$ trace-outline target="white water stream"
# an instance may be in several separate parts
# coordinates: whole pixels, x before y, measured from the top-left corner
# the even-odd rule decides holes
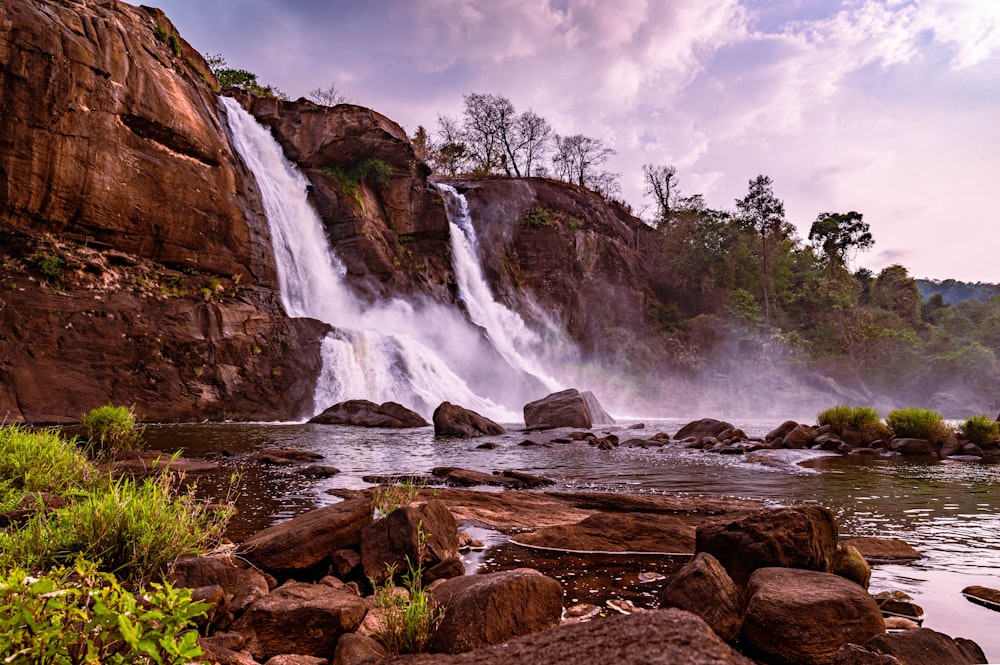
[[[307,199],[308,180],[287,159],[274,137],[233,99],[221,97],[233,145],[256,178],[272,235],[282,303],[289,316],[317,318],[336,327],[322,342],[323,369],[314,393],[317,410],[348,399],[367,399],[375,402],[394,401],[428,416],[442,400],[459,404],[501,422],[517,422],[522,403],[543,396],[498,386],[494,395],[469,387],[474,379],[478,386],[503,383],[512,370],[531,378],[534,385],[554,390],[559,383],[542,373],[536,361],[518,349],[538,349],[540,341],[516,314],[496,303],[483,279],[475,252],[475,236],[465,212],[466,232],[453,225],[453,247],[458,246],[455,261],[461,296],[473,321],[485,330],[500,359],[511,367],[483,367],[482,333],[451,308],[432,303],[412,303],[397,298],[366,309],[346,283],[344,264],[330,251],[321,220]]]

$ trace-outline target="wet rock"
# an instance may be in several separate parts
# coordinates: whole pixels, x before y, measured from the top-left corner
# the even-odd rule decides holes
[[[857,549],[851,545],[842,543],[837,545],[832,572],[835,574],[855,582],[867,590],[869,586],[871,577],[871,567]]]
[[[884,621],[876,603],[860,586],[836,575],[808,570],[785,568],[762,568],[753,573],[747,588],[747,608],[742,630],[742,642],[750,653],[761,654],[766,661],[791,665],[828,665],[844,643],[864,643],[873,637],[884,633]]]
[[[512,480],[519,484],[520,486],[528,489],[532,489],[540,487],[554,485],[555,481],[545,477],[514,470],[504,470],[498,474],[504,478]]]
[[[837,526],[832,513],[827,508],[808,506],[809,507],[769,509],[756,511],[732,520],[719,520],[700,525],[697,529],[696,551],[709,553],[719,560],[736,583],[742,586],[746,584],[755,569],[778,566],[826,572],[832,571],[837,544]]]
[[[475,412],[447,402],[443,402],[435,410],[432,418],[436,437],[474,438],[474,437],[504,434],[506,430],[499,424]]]
[[[974,585],[965,587],[961,592],[968,600],[994,610],[1000,611],[1000,590],[982,586]]]
[[[374,428],[408,428],[423,427],[429,425],[419,414],[395,402],[386,402],[379,405],[367,400],[356,399],[343,402],[333,405],[308,421],[308,423],[350,425]]]
[[[170,454],[159,451],[147,450],[124,452],[113,462],[112,467],[114,473],[119,474],[128,473],[134,475],[146,475],[165,471],[176,474],[193,475],[218,471],[221,467],[213,462],[201,460],[193,460],[182,457],[173,458]]]
[[[312,511],[259,532],[241,544],[237,550],[240,555],[262,570],[279,577],[301,573],[330,564],[330,553],[342,548],[360,546],[362,530],[372,522],[372,503],[367,497],[349,500]]]
[[[682,440],[690,438],[699,439],[707,437],[716,437],[724,431],[733,429],[733,425],[729,423],[710,418],[706,418],[691,422],[682,427],[674,436],[674,440]]]
[[[310,465],[310,466],[296,470],[298,474],[309,478],[319,479],[331,477],[340,473],[340,470],[334,467],[325,465]]]
[[[362,530],[360,548],[363,568],[366,576],[377,585],[390,577],[389,567],[393,568],[397,575],[406,571],[408,565],[428,567],[458,555],[458,534],[457,523],[448,508],[440,501],[433,499],[422,505],[407,505],[396,509],[386,517],[368,525]]]
[[[465,487],[488,486],[500,486],[512,488],[520,488],[524,485],[516,479],[500,475],[453,467],[437,467],[432,470],[433,475],[450,485]]]
[[[924,619],[924,612],[923,608],[916,604],[910,596],[900,591],[893,592],[882,592],[873,596],[883,614],[889,616],[895,616],[913,621],[919,625]]]
[[[532,546],[588,552],[625,552],[629,551],[679,553],[690,553],[694,551],[695,530],[693,526],[674,516],[637,513],[614,514],[610,513],[597,513],[576,524],[554,526],[539,529],[531,533],[519,534],[516,538],[517,542]]]
[[[884,561],[913,560],[920,559],[921,555],[911,546],[902,540],[870,537],[856,537],[843,540],[840,544],[854,546],[867,561]]]
[[[529,568],[495,573],[457,577],[439,583],[430,590],[435,600],[445,608],[445,614],[430,645],[432,652],[458,653],[508,641],[516,637],[559,625],[562,608],[562,587],[557,581]]]
[[[357,628],[368,611],[364,601],[352,593],[320,584],[307,584],[289,581],[249,607],[244,615],[234,623],[232,630],[248,637],[245,650],[261,661],[283,654],[299,654],[327,658],[332,657],[339,637]]]
[[[669,583],[660,593],[659,600],[661,608],[674,607],[694,613],[703,619],[720,638],[731,643],[739,636],[742,625],[745,603],[742,591],[735,584],[718,561],[711,555],[703,552],[698,554],[670,579]]]
[[[636,423],[627,427],[627,429],[632,430],[638,430],[645,429],[645,424],[640,422],[641,423]]]
[[[960,643],[946,635],[927,628],[920,628],[915,630],[877,635],[863,643],[864,647],[873,653],[894,656],[901,665],[968,665],[972,663],[983,663],[987,662],[982,650],[973,642],[966,640]]]
[[[799,424],[793,420],[789,420],[784,422],[780,425],[767,433],[764,438],[766,442],[784,438],[787,434],[796,428]]]
[[[581,428],[588,429],[597,424],[614,422],[600,406],[595,397],[589,392],[582,393],[575,389],[567,389],[526,404],[523,409],[526,429],[551,429],[559,427]]]
[[[323,458],[323,455],[313,452],[291,449],[279,449],[259,451],[251,455],[249,459],[260,463],[276,465],[287,465],[318,460]]]
[[[800,449],[808,447],[817,438],[817,432],[815,428],[807,425],[799,424],[784,436],[782,442],[782,447],[792,449]]]
[[[497,444],[494,442],[485,442],[476,446],[477,449],[491,450],[497,448]]]
[[[912,455],[925,456],[936,455],[937,451],[933,444],[929,440],[914,438],[894,438],[889,445],[889,450],[893,452],[897,452],[903,455]]]
[[[575,665],[590,663],[661,665],[753,665],[752,661],[738,653],[725,643],[696,615],[676,609],[668,609],[612,617],[595,621],[571,623],[506,642],[501,646],[450,656],[435,654],[386,660],[386,665],[522,665],[526,664]]]
[[[370,637],[354,633],[345,633],[338,641],[332,665],[365,665],[380,662],[387,654],[385,648],[378,642]]]

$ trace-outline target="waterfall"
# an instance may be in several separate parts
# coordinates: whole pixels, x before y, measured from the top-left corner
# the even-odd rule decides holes
[[[444,306],[420,306],[396,299],[366,309],[345,282],[345,267],[330,250],[321,220],[307,199],[308,180],[288,161],[274,137],[233,99],[220,97],[234,147],[256,178],[271,231],[282,303],[289,316],[317,318],[336,327],[321,343],[323,368],[314,393],[318,410],[347,399],[366,399],[377,402],[395,401],[428,416],[441,401],[452,401],[501,422],[519,421],[520,404],[492,399],[485,392],[493,383],[501,390],[511,368],[478,366],[485,354],[475,351],[482,345],[480,332]],[[477,381],[477,390],[470,387],[470,381]]]
[[[496,349],[510,365],[535,377],[551,392],[561,389],[559,382],[544,373],[540,360],[543,350],[543,339],[527,325],[521,316],[495,299],[483,275],[479,254],[478,241],[465,196],[449,185],[438,184],[437,188],[445,197],[450,229],[453,269],[456,275],[459,297],[465,307],[472,322],[484,328]]]

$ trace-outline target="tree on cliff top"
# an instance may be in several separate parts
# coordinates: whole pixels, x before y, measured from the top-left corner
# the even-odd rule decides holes
[[[836,213],[826,212],[819,214],[810,229],[809,240],[818,243],[828,260],[831,270],[838,266],[845,267],[850,252],[870,249],[875,243],[867,223],[863,221],[863,215],[855,211],[844,213]]]
[[[226,59],[220,53],[204,57],[207,63],[218,80],[221,88],[237,88],[259,97],[267,97],[288,100],[288,95],[273,85],[265,85],[258,82],[257,74],[246,70],[229,68]]]
[[[793,229],[786,220],[783,202],[774,195],[770,176],[759,175],[754,179],[749,181],[749,191],[745,197],[736,201],[736,205],[738,213],[737,220],[746,229],[754,232],[759,236],[763,276],[763,296],[765,308],[765,323],[770,326],[771,314],[769,291],[771,287],[770,257],[775,240],[789,237]]]

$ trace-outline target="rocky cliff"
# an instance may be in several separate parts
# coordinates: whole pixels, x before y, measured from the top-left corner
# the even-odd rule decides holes
[[[0,252],[0,421],[56,422],[76,419],[85,411],[106,402],[135,403],[138,413],[150,419],[290,418],[311,411],[311,387],[320,363],[316,342],[325,328],[311,321],[291,321],[283,316],[275,293],[276,279],[267,228],[251,177],[234,154],[218,118],[214,78],[200,55],[188,46],[161,11],[116,2],[7,0],[0,4]]]

